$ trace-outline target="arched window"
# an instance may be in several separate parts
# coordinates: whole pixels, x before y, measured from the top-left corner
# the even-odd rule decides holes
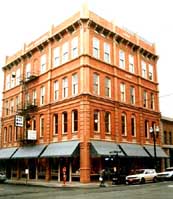
[[[8,142],[7,141],[7,127],[5,127],[4,130],[4,143]]]
[[[131,135],[134,137],[136,137],[136,117],[133,115],[131,118]]]
[[[124,113],[122,113],[121,118],[121,128],[122,136],[127,136],[127,127],[126,114]]]

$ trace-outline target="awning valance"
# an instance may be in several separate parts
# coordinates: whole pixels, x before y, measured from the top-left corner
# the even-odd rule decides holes
[[[161,158],[168,158],[168,156],[160,146],[156,146],[156,157]],[[145,150],[149,153],[151,157],[154,157],[154,146],[152,145],[144,145]]]
[[[12,159],[27,158],[38,158],[44,149],[45,149],[46,145],[43,144],[41,145],[27,146],[19,148],[14,154],[12,157]]]
[[[121,143],[120,146],[125,153],[128,157],[149,157],[149,155],[144,149],[141,145],[137,144],[123,143]]]
[[[105,141],[91,141],[91,154],[93,157],[96,156],[109,156],[115,154],[113,155],[124,156],[124,154],[116,143]]]
[[[75,152],[79,143],[80,142],[75,140],[73,141],[68,141],[57,143],[53,143],[49,144],[45,151],[42,153],[41,157],[68,157],[73,156],[73,155]]]
[[[13,147],[11,148],[4,148],[0,149],[0,159],[10,159],[15,152],[16,152],[17,148],[18,147]]]

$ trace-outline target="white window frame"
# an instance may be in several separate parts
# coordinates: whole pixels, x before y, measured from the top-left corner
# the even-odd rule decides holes
[[[143,93],[143,107],[147,108],[148,106],[148,95],[146,90],[144,90]]]
[[[6,90],[10,89],[11,87],[11,81],[10,83],[11,79],[10,81],[10,75],[9,73],[6,77]]]
[[[62,63],[66,63],[69,59],[69,43],[67,42],[65,42],[62,47]]]
[[[72,77],[72,95],[75,96],[78,94],[78,77],[77,73],[75,74],[73,74]]]
[[[55,49],[54,47],[53,53],[53,57],[54,55],[53,60],[53,66],[56,67],[60,65],[60,47],[56,47]]]
[[[122,102],[126,102],[126,87],[125,83],[120,83],[120,101]]]
[[[20,68],[18,68],[16,72],[16,86],[20,85]]]
[[[153,81],[153,65],[149,64],[149,80]]]
[[[78,57],[78,37],[76,37],[72,39],[71,44],[71,54],[73,60],[75,58]]]
[[[32,105],[36,105],[37,103],[37,93],[36,88],[34,91],[33,89],[32,96]]]
[[[122,131],[122,128],[121,130],[122,136],[127,136],[127,117],[125,113],[122,113],[121,116],[121,128],[123,127],[122,122],[122,118],[124,118],[124,130],[125,132]]]
[[[31,75],[31,64],[29,63],[27,64],[26,65],[26,72],[25,70],[26,73],[25,74],[27,80]]]
[[[133,115],[131,118],[131,133],[132,137],[136,137],[136,117]],[[132,133],[132,119],[134,123],[134,136]]]
[[[72,113],[72,133],[74,133],[78,132],[78,122],[79,118],[78,111],[77,110],[73,110]],[[75,130],[75,124],[76,120],[75,119],[75,115],[77,112],[77,130]]]
[[[123,69],[125,69],[125,52],[124,51],[120,49],[119,52],[119,67]]]
[[[40,69],[41,73],[44,73],[46,70],[46,57],[47,59],[46,54],[45,54],[41,56],[41,60]]]
[[[141,63],[142,69],[142,76],[143,78],[147,78],[147,74],[146,61],[145,63],[142,59]]]
[[[134,62],[134,56],[130,54],[129,55],[129,72],[134,73],[135,73]]]
[[[110,98],[111,96],[111,79],[108,77],[106,77],[105,80],[105,96]]]
[[[56,118],[57,120],[60,119],[58,117],[60,116],[58,114],[54,114],[53,119],[53,135],[57,135],[58,133],[58,121],[57,122],[56,124]],[[57,128],[57,132],[56,133],[56,128]],[[56,127],[56,126],[57,126],[57,127]]]
[[[67,134],[68,130],[68,113],[67,112],[63,112],[62,115],[62,134]],[[65,125],[65,114],[67,114],[67,125],[66,123],[67,127],[67,131],[66,132],[64,127]]]
[[[94,37],[93,40],[93,57],[97,58],[98,60],[100,57],[100,43],[99,39],[98,39]]]
[[[151,92],[150,97],[151,102],[149,103],[151,103],[150,108],[153,110],[155,110],[155,97],[153,92],[152,94]]]
[[[43,138],[44,134],[44,128],[45,130],[44,125],[44,116],[42,114],[40,117],[40,138]]]
[[[57,80],[55,81],[54,82],[54,101],[60,100],[59,99],[59,81]]]
[[[130,102],[133,106],[135,103],[135,87],[134,86],[130,86]]]
[[[104,43],[104,61],[108,63],[110,63],[110,44],[109,44],[105,42]]]
[[[63,93],[61,94],[63,94],[63,98],[67,98],[68,96],[68,79],[66,76],[64,79],[63,77],[62,84]]]
[[[111,130],[111,116],[110,112],[106,111],[108,112],[105,112],[105,116],[104,120],[105,126],[105,132],[106,134],[110,134]],[[106,114],[108,114],[108,121],[106,124]],[[108,127],[107,125],[108,122]],[[108,128],[108,129],[107,130],[107,128]]]
[[[93,93],[96,95],[100,95],[100,78],[98,74],[96,73],[94,73],[93,76]]]
[[[95,132],[99,133],[100,131],[100,111],[98,110],[94,110],[94,119],[93,117],[94,121],[94,132]],[[95,126],[96,125],[98,126],[96,127],[97,129],[96,131]]]
[[[40,92],[40,105],[44,105],[45,103],[45,86],[42,86]]]

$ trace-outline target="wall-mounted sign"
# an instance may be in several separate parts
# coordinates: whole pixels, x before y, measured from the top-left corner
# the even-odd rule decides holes
[[[24,123],[24,117],[20,115],[16,115],[15,118],[15,126],[19,127],[23,127]]]
[[[36,134],[36,130],[28,130],[27,133],[27,140],[36,140],[37,138]]]

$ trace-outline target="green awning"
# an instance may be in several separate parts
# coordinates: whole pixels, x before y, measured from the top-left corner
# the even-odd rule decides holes
[[[125,153],[128,157],[149,157],[149,154],[144,150],[143,146],[142,146],[138,144],[122,143],[121,142],[120,146]]]
[[[168,156],[160,146],[156,146],[156,157],[161,158],[168,158]],[[152,145],[144,145],[145,150],[149,153],[151,157],[154,157],[154,146]]]
[[[69,157],[73,156],[73,154],[74,154],[76,150],[78,145],[79,145],[79,141],[73,140],[75,141],[68,141],[57,143],[53,143],[49,144],[45,150],[41,155],[41,157]]]
[[[108,156],[113,155],[124,156],[124,154],[117,144],[112,142],[104,141],[91,141],[91,154],[93,157],[96,156]]]
[[[10,159],[14,153],[15,153],[18,148],[16,147],[12,147],[10,148],[1,148],[0,151],[0,159]]]
[[[27,146],[19,148],[14,154],[12,157],[12,159],[31,158],[38,158],[44,149],[45,149],[46,145],[43,144],[41,145]]]

